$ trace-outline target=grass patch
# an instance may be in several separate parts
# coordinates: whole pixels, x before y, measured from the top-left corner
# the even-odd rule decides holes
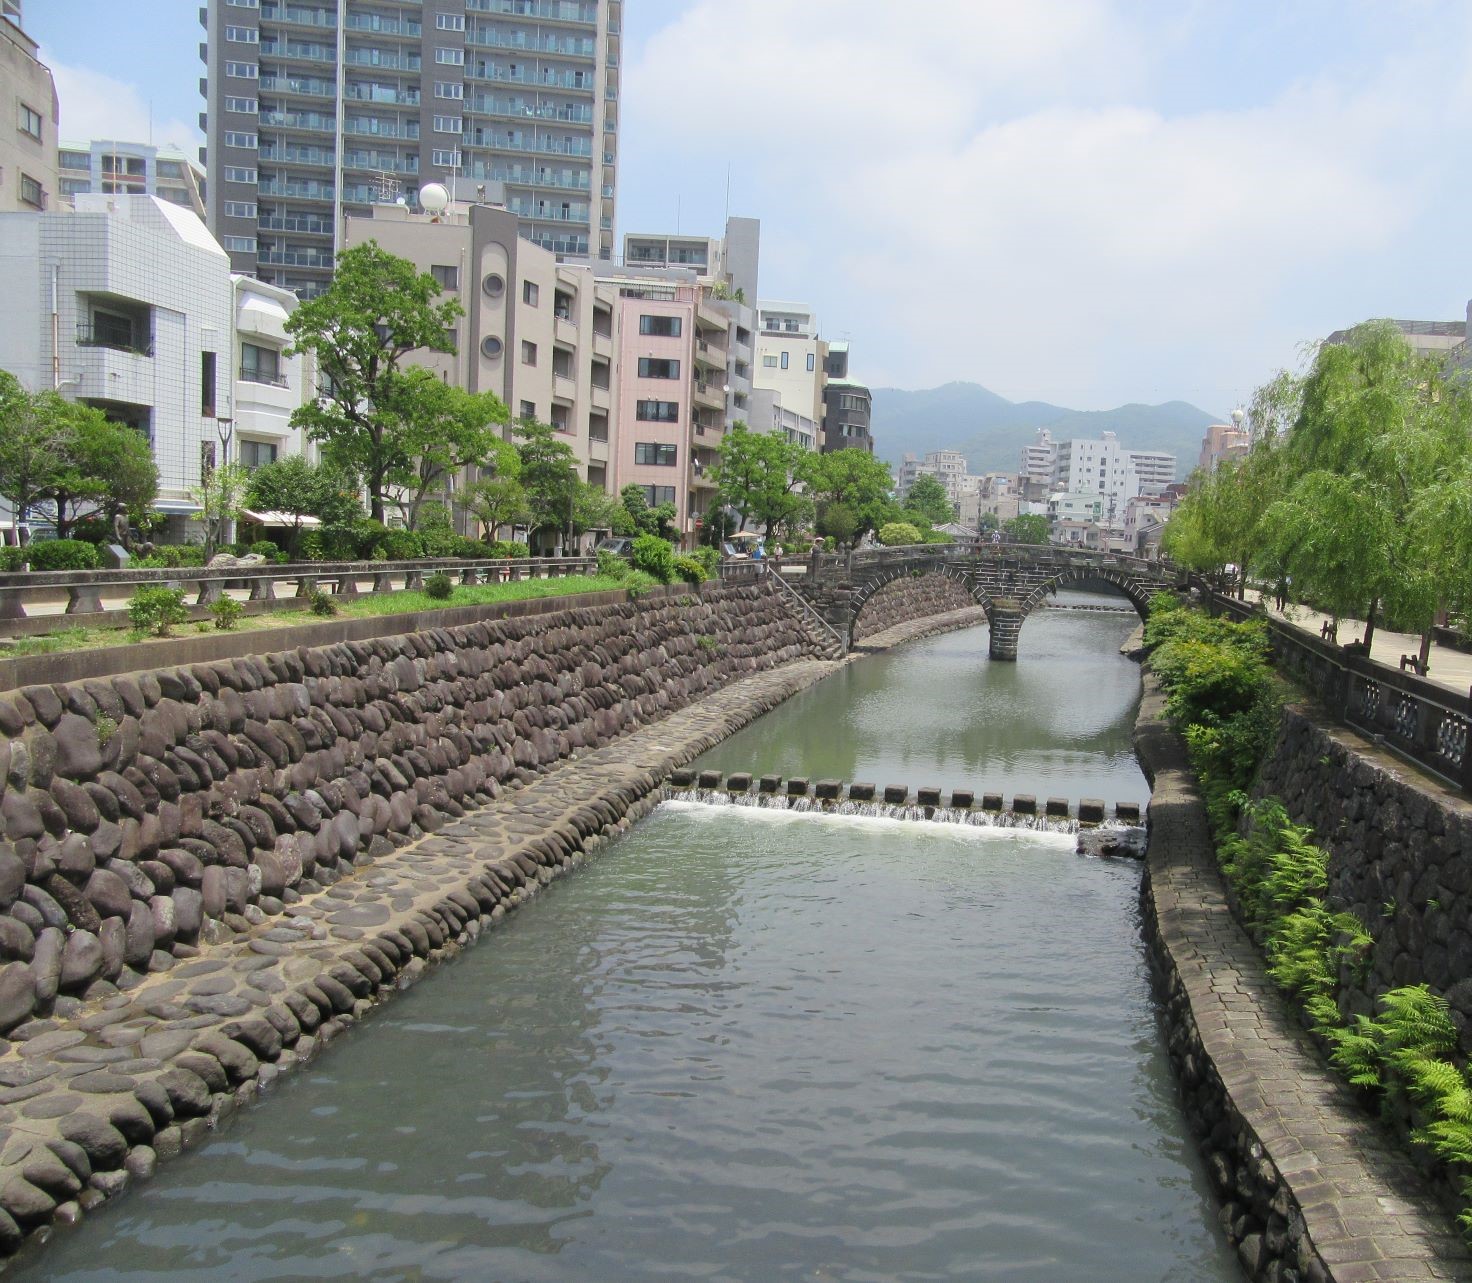
[[[492,584],[455,585],[448,599],[435,599],[422,591],[399,590],[388,593],[366,594],[348,600],[327,596],[343,617],[375,617],[414,613],[451,607],[489,604],[631,588],[630,580],[603,576],[571,576],[563,578],[533,579]],[[140,638],[121,623],[114,626],[61,626],[53,633],[0,640],[0,659],[133,645],[149,645],[154,639]],[[269,611],[240,616],[233,630],[245,634],[259,630],[321,623],[321,617],[308,611]],[[215,624],[208,619],[196,622],[194,630],[201,633],[214,632]]]

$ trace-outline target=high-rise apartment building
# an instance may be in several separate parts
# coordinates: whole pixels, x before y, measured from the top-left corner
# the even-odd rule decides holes
[[[378,204],[415,206],[423,184],[454,179],[501,183],[521,236],[561,256],[613,257],[623,0],[211,0],[202,14],[209,37],[202,45],[210,181],[209,222],[237,269],[310,296],[325,287],[343,240],[345,214],[365,215]]]
[[[1112,515],[1122,515],[1125,502],[1136,495],[1158,495],[1175,480],[1175,457],[1165,452],[1127,451],[1119,444],[1115,433],[1106,431],[1099,439],[1073,439],[1059,443],[1056,448],[1051,484],[1055,493],[1074,495],[1098,495],[1107,498],[1106,510]]]
[[[82,193],[153,195],[194,211],[203,220],[206,216],[204,204],[205,180],[203,170],[176,146],[96,139],[90,143],[62,141],[59,150],[59,184],[61,197],[67,201]]]
[[[0,15],[0,211],[34,211],[47,209],[55,198],[57,186],[57,145],[58,103],[51,71],[38,59],[38,45],[22,30],[19,0],[6,0]]]

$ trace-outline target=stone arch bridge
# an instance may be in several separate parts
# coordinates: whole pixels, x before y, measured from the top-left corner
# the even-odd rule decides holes
[[[805,563],[806,573],[785,578],[785,582],[849,645],[856,619],[876,591],[900,578],[939,574],[958,582],[984,611],[990,626],[990,658],[1015,661],[1021,625],[1027,616],[1059,588],[1084,581],[1109,583],[1125,596],[1143,619],[1148,615],[1150,595],[1177,582],[1174,572],[1150,561],[1118,554],[1040,545],[949,544],[880,548],[839,554],[817,555]]]

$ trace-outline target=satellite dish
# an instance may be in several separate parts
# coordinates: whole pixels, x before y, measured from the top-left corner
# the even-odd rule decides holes
[[[421,206],[428,212],[437,214],[443,211],[449,203],[449,193],[446,187],[439,183],[428,183],[420,189],[419,198]]]

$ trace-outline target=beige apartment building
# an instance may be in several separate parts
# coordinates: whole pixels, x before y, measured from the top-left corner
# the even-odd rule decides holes
[[[550,423],[573,451],[580,476],[591,484],[610,489],[612,428],[616,393],[613,380],[617,319],[617,289],[596,280],[591,266],[559,263],[556,254],[522,237],[517,213],[488,204],[453,203],[438,216],[394,206],[376,207],[372,217],[348,217],[346,239],[349,246],[372,240],[437,278],[445,295],[458,298],[466,313],[456,327],[454,353],[423,353],[421,363],[471,392],[492,392],[505,402],[514,417]]]
[[[0,212],[47,210],[56,202],[58,187],[58,136],[59,106],[51,71],[37,58],[38,46],[21,28],[19,4],[6,4],[0,16],[0,121]]]

